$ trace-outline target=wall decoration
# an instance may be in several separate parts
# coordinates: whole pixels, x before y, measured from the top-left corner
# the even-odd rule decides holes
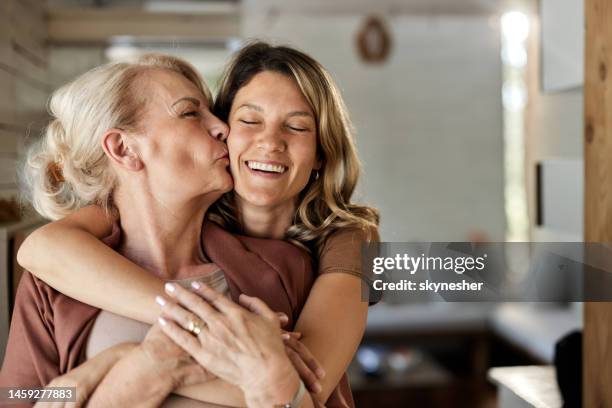
[[[361,59],[368,63],[384,63],[388,58],[391,49],[392,43],[391,35],[385,23],[381,18],[374,16],[368,16],[357,35],[357,47]]]

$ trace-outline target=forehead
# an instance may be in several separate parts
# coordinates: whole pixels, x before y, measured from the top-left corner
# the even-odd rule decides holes
[[[308,112],[312,114],[312,110],[298,85],[295,80],[285,75],[279,73],[268,71],[257,73],[245,86],[239,89],[234,100],[234,106],[237,107],[244,103],[252,103],[261,107],[264,111],[268,109],[281,109],[289,111],[293,111],[298,110]]]
[[[171,104],[181,97],[190,96],[194,97],[206,102],[204,96],[195,84],[179,73],[165,69],[151,69],[146,72],[141,80],[144,82],[144,87],[146,95],[150,97],[150,101],[155,101],[166,104]]]

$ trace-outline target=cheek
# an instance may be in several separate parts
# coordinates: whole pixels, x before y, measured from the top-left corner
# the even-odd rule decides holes
[[[249,143],[249,138],[245,135],[238,132],[231,132],[227,139],[227,147],[229,152],[230,160],[230,165],[233,170],[238,168],[240,159],[243,153],[247,151]]]
[[[294,147],[296,162],[299,163],[299,172],[302,173],[310,174],[314,167],[316,162],[316,140],[313,135],[313,139],[302,141]]]

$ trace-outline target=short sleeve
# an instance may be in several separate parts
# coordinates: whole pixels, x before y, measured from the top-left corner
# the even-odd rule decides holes
[[[380,239],[377,228],[371,228],[369,231],[355,228],[348,228],[338,230],[331,235],[325,243],[319,259],[318,275],[329,273],[344,273],[353,275],[362,279],[367,283],[371,283],[371,277],[368,273],[364,273],[362,266],[362,250],[363,244],[380,242]]]
[[[24,272],[18,288],[5,357],[0,376],[0,386],[9,387],[41,387],[60,374],[58,370],[59,358],[53,335],[54,329],[51,289],[44,285],[40,285],[38,280],[28,272]]]

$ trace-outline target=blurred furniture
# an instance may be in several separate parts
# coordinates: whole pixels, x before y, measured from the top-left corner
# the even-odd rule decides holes
[[[543,408],[562,408],[562,401],[555,375],[555,370],[554,366],[521,366],[519,367],[504,367],[492,368],[489,372],[488,376],[491,381],[498,385],[498,408],[526,408],[530,407]]]
[[[562,337],[571,331],[582,328],[581,307],[574,305],[509,303],[498,305],[492,313],[489,320],[492,331],[500,340],[505,341],[520,349],[536,360],[549,364],[553,362],[555,344]]]
[[[0,224],[0,361],[3,361],[8,333],[13,302],[15,295],[17,286],[23,270],[16,262],[16,254],[20,244],[27,235],[43,223],[41,219],[28,219],[16,223]]]
[[[416,365],[404,374],[368,375],[355,369],[354,363],[349,373],[357,406],[382,408],[399,406],[460,407],[483,407],[494,398],[494,391],[487,379],[487,372],[492,365],[514,366],[519,365],[548,364],[552,362],[555,343],[566,333],[582,326],[581,309],[578,305],[537,303],[532,304],[518,303],[497,304],[475,303],[440,303],[387,304],[383,303],[371,308],[362,346],[392,350],[399,347],[406,347],[422,352],[424,357],[421,365]],[[529,382],[531,377],[525,377]]]
[[[362,407],[374,406],[378,408],[403,406],[454,407],[477,407],[486,393],[486,371],[488,367],[488,332],[487,325],[488,305],[473,303],[457,305],[443,302],[424,304],[420,303],[396,305],[380,304],[370,309],[363,345],[391,349],[405,347],[418,351],[423,356],[420,362],[404,373],[390,373],[384,376],[368,376],[351,369],[349,373],[356,405]]]

